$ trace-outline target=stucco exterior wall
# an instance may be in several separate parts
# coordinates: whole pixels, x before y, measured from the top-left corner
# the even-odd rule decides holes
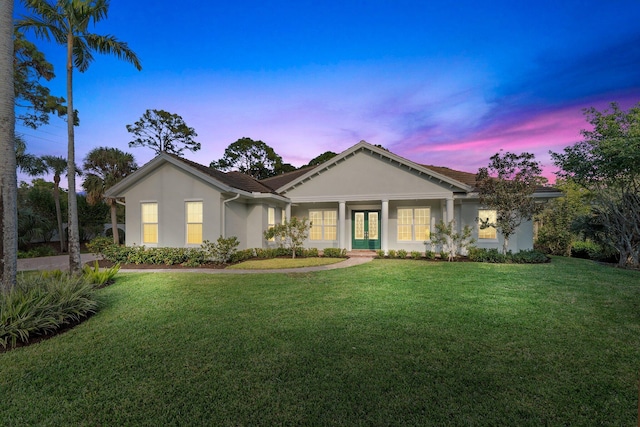
[[[145,245],[163,247],[186,247],[186,201],[203,201],[203,240],[216,240],[221,233],[221,194],[209,185],[186,174],[174,166],[168,163],[163,165],[139,181],[136,185],[129,188],[124,194],[126,202],[126,220],[127,226],[126,245],[142,245],[141,202],[158,202],[158,245]]]

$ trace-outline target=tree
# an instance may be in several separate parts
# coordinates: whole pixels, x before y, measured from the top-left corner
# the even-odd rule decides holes
[[[0,210],[1,214],[0,235],[1,244],[0,261],[0,289],[7,294],[16,284],[17,270],[17,181],[15,147],[15,122],[13,68],[13,0],[0,0]]]
[[[592,130],[581,130],[583,140],[565,149],[562,153],[551,153],[554,162],[561,170],[557,174],[559,178],[570,178],[594,194],[593,211],[595,222],[600,224],[604,229],[603,235],[607,241],[619,254],[619,266],[640,267],[640,103],[627,111],[621,110],[617,103],[611,103],[611,110],[607,109],[601,112],[592,107],[583,111]]]
[[[134,134],[136,138],[129,142],[129,147],[148,147],[153,149],[157,155],[163,152],[171,153],[180,156],[185,149],[195,152],[201,148],[201,144],[193,139],[198,136],[194,129],[188,126],[181,116],[162,110],[150,110],[148,109],[139,120],[132,125],[126,125],[127,131]]]
[[[456,229],[455,221],[453,220],[446,224],[442,220],[435,224],[435,231],[432,236],[431,240],[433,244],[441,246],[441,256],[446,253],[449,262],[454,261],[459,253],[468,251],[476,241],[472,237],[472,228],[468,225],[465,226],[461,232],[457,232]]]
[[[509,240],[523,221],[531,221],[534,215],[540,211],[541,207],[532,196],[537,187],[546,184],[546,179],[540,176],[541,168],[534,155],[530,153],[517,154],[506,152],[504,154],[498,153],[492,156],[488,167],[479,169],[476,179],[480,203],[490,209],[496,210],[496,223],[480,218],[481,228],[495,227],[503,236],[503,254],[507,252]]]
[[[272,148],[262,141],[255,141],[250,138],[243,137],[228,146],[225,150],[223,157],[216,161],[211,162],[210,167],[225,171],[235,170],[249,175],[258,180],[277,175],[276,171],[282,167],[282,159]]]
[[[50,155],[46,155],[41,158],[46,172],[54,173],[54,183],[53,194],[55,205],[57,223],[60,246],[60,251],[63,252],[66,250],[64,229],[63,228],[62,213],[59,196],[60,192],[59,185],[61,176],[67,169],[67,160],[63,157]]]
[[[139,59],[126,43],[120,41],[111,35],[100,35],[89,32],[89,25],[106,18],[109,7],[109,0],[23,0],[25,6],[34,16],[22,18],[18,23],[17,28],[33,29],[37,37],[48,40],[52,39],[57,43],[66,47],[67,57],[66,65],[67,77],[67,120],[68,142],[67,166],[68,188],[68,209],[69,251],[70,271],[77,274],[81,269],[78,214],[76,194],[75,146],[74,125],[76,121],[73,106],[73,71],[76,67],[81,72],[85,72],[94,60],[92,52],[114,55],[132,64],[140,71],[141,67]]]
[[[34,129],[43,124],[48,124],[50,114],[54,113],[62,118],[66,113],[65,102],[64,98],[52,96],[48,88],[39,83],[41,79],[48,81],[55,77],[52,64],[47,61],[43,53],[32,43],[24,38],[23,34],[16,30],[14,34],[14,69],[15,101],[16,107],[23,112],[15,118],[25,125]]]
[[[298,219],[297,217],[293,217],[289,220],[285,220],[285,222],[281,224],[277,224],[264,231],[264,236],[266,240],[274,239],[281,246],[291,249],[292,253],[292,258],[295,258],[296,251],[302,246],[307,237],[312,224],[307,218]]]
[[[110,208],[112,229],[114,244],[119,244],[119,236],[117,224],[117,200],[114,198],[105,198],[104,194],[106,190],[114,185],[133,172],[137,169],[137,165],[132,154],[126,153],[116,148],[103,147],[99,147],[90,151],[87,155],[84,161],[84,165],[85,179],[83,185],[87,193],[87,202],[93,205],[105,199]]]
[[[545,252],[553,255],[570,256],[572,244],[579,236],[575,231],[575,226],[582,216],[587,215],[590,211],[590,193],[570,180],[558,180],[554,186],[564,193],[563,197],[551,200],[537,217],[537,222],[539,226],[536,242],[536,247]]]
[[[332,151],[327,151],[310,160],[308,164],[302,167],[311,166],[316,166],[321,164],[331,159],[336,156],[338,154]]]
[[[45,170],[41,159],[34,155],[26,152],[26,144],[21,135],[15,135],[14,139],[15,147],[15,156],[17,168],[23,172],[31,176],[37,176],[42,174]]]

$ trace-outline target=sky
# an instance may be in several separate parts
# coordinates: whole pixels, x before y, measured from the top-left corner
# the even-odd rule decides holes
[[[198,134],[201,151],[184,153],[184,157],[206,165],[222,157],[226,147],[243,136],[266,142],[287,162],[299,167],[325,151],[341,152],[362,140],[378,145],[417,163],[443,166],[474,173],[499,151],[532,152],[543,165],[545,175],[553,181],[554,167],[548,151],[559,152],[581,139],[580,131],[589,127],[582,110],[591,106],[603,111],[613,101],[626,109],[640,102],[640,0],[541,0],[533,2],[459,0],[455,2],[419,0],[324,0],[217,1],[111,0],[108,18],[89,28],[93,33],[114,35],[136,52],[142,63],[142,72],[116,58],[97,54],[86,73],[74,73],[74,106],[79,112],[80,126],[76,128],[76,157],[78,165],[91,149],[104,145],[132,153],[140,167],[155,156],[150,148],[129,148],[133,135],[126,131],[148,109],[161,109],[180,115]],[[29,153],[67,156],[66,122],[54,117],[49,125],[34,130],[18,125],[16,130],[25,136]],[[57,77],[46,84],[55,95],[66,96],[65,47],[29,36],[53,63]],[[19,18],[26,11],[17,3],[14,14]]]

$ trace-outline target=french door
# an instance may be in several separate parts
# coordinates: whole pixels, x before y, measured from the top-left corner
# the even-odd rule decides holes
[[[371,250],[380,249],[381,245],[380,238],[380,232],[381,228],[380,223],[380,211],[362,210],[364,211],[352,211],[352,249],[367,249]]]

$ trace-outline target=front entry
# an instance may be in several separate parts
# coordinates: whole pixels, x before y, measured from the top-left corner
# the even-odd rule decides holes
[[[381,225],[380,224],[380,211],[352,211],[352,249],[367,249],[371,250],[380,249],[381,245],[380,236]]]

